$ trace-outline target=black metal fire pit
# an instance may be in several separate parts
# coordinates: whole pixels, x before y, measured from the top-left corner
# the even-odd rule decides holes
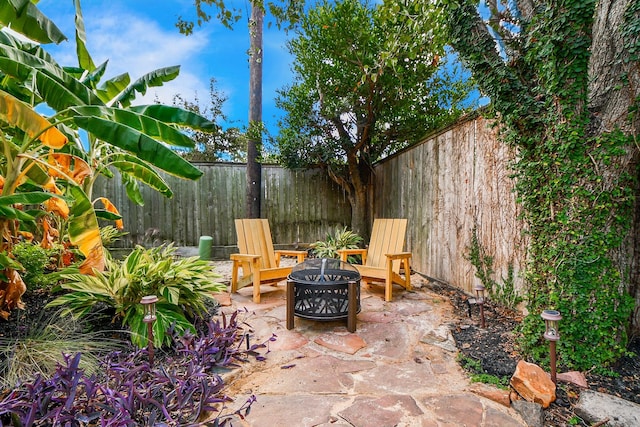
[[[356,314],[360,312],[360,274],[351,264],[335,259],[310,259],[295,266],[289,276],[287,284],[287,329],[293,329],[293,316],[315,320],[328,320],[347,319],[348,329],[351,333],[355,331]]]

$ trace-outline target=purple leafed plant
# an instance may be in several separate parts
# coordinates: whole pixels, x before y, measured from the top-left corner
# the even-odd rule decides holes
[[[227,405],[234,400],[223,393],[224,383],[216,369],[237,365],[250,359],[265,360],[258,350],[265,348],[266,344],[246,345],[247,339],[238,324],[236,311],[228,320],[223,314],[222,321],[209,320],[207,333],[197,336],[190,334],[174,338],[174,354],[165,357],[153,367],[149,365],[146,350],[112,352],[103,359],[100,376],[88,375],[79,367],[81,354],[67,355],[49,380],[38,375],[34,380],[18,385],[0,400],[0,426],[34,426],[45,425],[78,426],[86,425],[106,427],[148,425],[160,426],[177,425],[183,426],[196,425],[222,426],[230,425],[234,417],[244,419],[256,398],[252,396],[238,409],[230,412]]]

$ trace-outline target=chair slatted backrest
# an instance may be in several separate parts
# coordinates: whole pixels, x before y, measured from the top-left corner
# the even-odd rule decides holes
[[[238,242],[239,253],[246,254],[260,255],[262,260],[262,268],[272,268],[276,267],[274,249],[268,219],[236,219],[235,223]]]
[[[404,244],[407,223],[407,219],[401,218],[399,219],[375,219],[372,230],[370,242],[367,253],[366,265],[373,267],[384,268],[386,261],[385,254],[393,254],[402,252]],[[398,273],[400,268],[400,259],[393,262],[393,268],[394,272]]]

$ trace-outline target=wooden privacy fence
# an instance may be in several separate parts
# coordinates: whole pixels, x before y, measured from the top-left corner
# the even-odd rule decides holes
[[[145,206],[134,205],[127,197],[119,177],[99,180],[94,189],[94,195],[104,195],[117,205],[124,220],[125,230],[128,234],[115,246],[122,247],[131,247],[136,244],[157,245],[167,241],[181,247],[197,247],[201,236],[211,236],[213,247],[212,257],[226,258],[236,245],[234,219],[244,217],[245,208],[246,166],[242,164],[216,163],[197,163],[198,168],[205,174],[197,181],[187,181],[163,174],[175,194],[169,200],[146,186],[141,186]],[[350,223],[351,211],[348,201],[342,191],[321,170],[292,171],[276,166],[264,165],[262,169],[262,213],[270,222],[274,243],[293,246],[311,243],[324,238],[333,229]]]
[[[508,166],[514,155],[505,146],[497,141],[495,131],[483,117],[471,117],[375,165],[374,216],[379,217],[403,217],[408,219],[407,240],[408,250],[413,251],[412,266],[415,270],[468,291],[479,281],[475,276],[475,269],[466,257],[471,243],[472,230],[476,225],[479,243],[494,259],[495,279],[501,283],[501,276],[506,278],[510,263],[514,268],[516,288],[523,282],[517,275],[524,263],[527,244],[522,234],[524,224],[517,219],[519,207],[516,203]]]
[[[374,166],[373,204],[372,211],[374,218],[408,218],[406,248],[413,253],[411,265],[414,270],[470,292],[479,279],[475,278],[475,267],[467,260],[474,226],[480,246],[493,258],[494,279],[500,284],[508,275],[509,267],[513,267],[515,288],[521,290],[523,281],[519,274],[525,266],[528,242],[523,232],[525,225],[518,219],[519,207],[516,202],[509,166],[515,154],[498,141],[490,122],[479,116],[471,116]],[[165,242],[175,242],[176,246],[197,248],[200,236],[212,236],[212,257],[228,260],[228,254],[235,249],[236,239],[233,219],[244,217],[246,168],[244,164],[202,163],[197,165],[205,174],[195,182],[166,177],[175,194],[173,199],[167,199],[146,187],[142,189],[145,207],[137,206],[128,200],[119,178],[99,180],[94,190],[95,195],[105,196],[112,200],[120,210],[129,234],[118,246],[130,247],[136,244],[155,245]],[[262,215],[270,221],[274,243],[290,247],[302,246],[324,238],[328,232],[351,222],[351,210],[345,194],[320,170],[292,171],[276,166],[264,165],[262,169]]]
[[[518,287],[522,281],[517,275],[524,263],[527,245],[521,232],[523,225],[517,218],[518,210],[508,167],[513,155],[505,146],[497,141],[495,132],[483,117],[471,117],[377,164],[374,168],[374,197],[373,216],[379,218],[408,218],[406,249],[413,252],[412,267],[417,271],[469,291],[477,281],[474,268],[466,257],[475,224],[480,245],[493,257],[497,280],[507,276],[509,264],[513,265]],[[173,199],[167,199],[146,187],[142,189],[146,206],[137,206],[127,199],[119,178],[99,181],[93,194],[108,196],[120,209],[129,235],[119,245],[125,247],[141,244],[151,245],[173,241],[178,246],[197,247],[200,235],[213,237],[213,258],[226,258],[236,244],[233,219],[244,217],[246,170],[243,164],[215,163],[198,163],[204,174],[196,183],[166,176],[174,194]],[[264,165],[262,171],[262,214],[270,221],[274,243],[290,246],[304,245],[322,239],[336,227],[350,224],[350,207],[345,195],[321,170],[292,171],[276,166]]]

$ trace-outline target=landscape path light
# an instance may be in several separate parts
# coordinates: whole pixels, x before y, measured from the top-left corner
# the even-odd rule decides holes
[[[153,295],[149,295],[142,298],[140,302],[143,306],[144,311],[143,322],[147,324],[148,340],[148,347],[149,361],[150,365],[153,365],[154,359],[153,331],[153,324],[156,319],[156,304],[158,300],[157,296]]]
[[[558,310],[544,310],[541,315],[542,318],[545,322],[545,329],[544,338],[550,342],[550,364],[551,378],[555,385],[557,384],[556,369],[556,343],[560,338],[558,326],[559,326],[559,321],[563,318]]]
[[[481,328],[485,328],[484,306],[485,296],[485,288],[484,286],[480,284],[475,284],[474,289],[476,296],[476,302],[479,306],[480,312]]]

